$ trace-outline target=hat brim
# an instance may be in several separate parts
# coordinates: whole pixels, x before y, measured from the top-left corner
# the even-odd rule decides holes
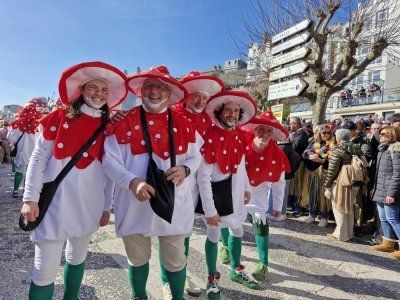
[[[257,111],[257,107],[255,103],[251,97],[247,93],[239,91],[224,91],[211,98],[210,99],[205,107],[205,111],[215,125],[218,121],[214,113],[215,110],[219,110],[223,104],[234,102],[234,103],[238,103],[243,111],[242,119],[238,121],[237,127],[243,125],[250,121],[255,115]]]
[[[272,137],[272,140],[277,141],[283,141],[287,139],[289,135],[288,131],[278,122],[275,122],[255,117],[246,124],[240,127],[242,129],[250,133],[254,133],[254,130],[258,127],[262,125],[263,125],[274,128],[274,133]]]
[[[78,99],[81,94],[80,87],[85,83],[91,80],[98,79],[104,80],[108,85],[109,94],[107,100],[107,105],[111,108],[120,104],[127,97],[126,77],[124,73],[112,66],[101,62],[88,62],[84,63],[78,64],[69,68],[62,73],[59,84],[59,92],[62,103],[66,105]]]
[[[127,83],[128,87],[138,98],[142,98],[142,94],[141,90],[144,82],[147,79],[156,79],[160,80],[164,83],[167,84],[171,92],[171,96],[167,103],[168,106],[179,103],[180,102],[187,97],[187,91],[183,85],[178,81],[174,79],[167,77],[163,77],[158,75],[145,73],[143,74],[139,73],[139,74],[128,77]]]
[[[212,97],[217,94],[221,92],[225,89],[225,86],[223,82],[218,78],[214,76],[196,76],[192,77],[184,78],[180,81],[187,90],[189,95],[196,92],[200,92],[204,91],[207,92],[209,97]]]

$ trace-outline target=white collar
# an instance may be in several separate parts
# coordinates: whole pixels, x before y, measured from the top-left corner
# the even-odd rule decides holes
[[[83,103],[83,104],[80,109],[82,113],[83,113],[89,116],[94,117],[101,117],[101,116],[103,112],[102,110],[89,107],[87,104]]]

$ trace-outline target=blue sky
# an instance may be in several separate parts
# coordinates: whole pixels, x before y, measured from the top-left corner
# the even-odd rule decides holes
[[[24,105],[30,98],[38,96],[51,96],[54,91],[58,97],[58,81],[63,70],[77,63],[99,60],[110,64],[122,70],[127,69],[129,73],[134,73],[138,65],[144,70],[162,63],[168,67],[173,76],[181,76],[193,70],[203,70],[210,66],[223,63],[227,60],[239,57],[232,40],[230,32],[240,35],[241,27],[241,14],[248,5],[247,0],[34,0],[0,0],[0,106],[11,104]]]

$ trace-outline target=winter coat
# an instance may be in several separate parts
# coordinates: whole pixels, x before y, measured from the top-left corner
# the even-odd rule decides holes
[[[371,160],[370,146],[370,142],[367,138],[362,135],[361,135],[352,141],[353,144],[358,145],[359,145],[362,152],[366,159],[369,161]]]
[[[356,145],[351,142],[345,142],[337,148],[332,152],[330,156],[329,163],[324,185],[326,188],[330,188],[335,180],[336,180],[341,170],[343,165],[350,165],[351,163],[352,155],[362,156],[363,154],[359,145]]]
[[[289,161],[291,169],[291,173],[285,173],[285,180],[289,180],[294,178],[294,175],[298,168],[299,168],[301,160],[301,156],[294,150],[291,142],[283,142],[277,145],[280,147],[280,148],[285,154]]]
[[[300,131],[289,134],[292,142],[292,146],[297,153],[301,156],[305,149],[307,148],[308,144],[308,137],[305,131],[304,130],[300,130]]]
[[[379,150],[378,156],[374,183],[374,187],[372,196],[372,200],[378,202],[386,203],[386,197],[389,196],[395,198],[396,205],[400,205],[400,142],[396,142],[392,143],[388,143],[380,144],[378,148]]]

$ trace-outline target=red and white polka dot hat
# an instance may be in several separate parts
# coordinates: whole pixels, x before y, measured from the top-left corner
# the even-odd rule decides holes
[[[216,118],[214,112],[220,109],[222,105],[227,103],[234,102],[239,104],[244,113],[243,114],[242,119],[238,121],[238,126],[246,124],[249,121],[256,115],[257,111],[257,106],[253,99],[252,99],[250,95],[242,91],[233,91],[224,91],[220,93],[209,99],[205,108],[205,111],[211,119],[214,124],[216,124],[218,120]]]
[[[284,141],[289,135],[288,131],[281,125],[270,110],[267,110],[262,114],[255,117],[251,120],[245,125],[241,126],[241,130],[242,129],[248,132],[253,133],[255,129],[256,128],[261,125],[265,125],[274,128],[274,133],[272,137],[273,141]]]
[[[152,67],[150,70],[129,76],[127,81],[128,87],[137,97],[142,98],[141,89],[145,80],[150,78],[155,79],[159,79],[164,83],[168,85],[171,91],[171,96],[167,105],[169,106],[178,103],[187,97],[187,91],[185,87],[177,80],[172,76],[171,77],[169,70],[165,66],[161,65],[156,67]]]
[[[206,94],[209,98],[225,90],[225,85],[218,77],[214,76],[208,76],[196,71],[192,71],[179,80],[187,90],[189,95],[196,92],[200,92]]]
[[[75,65],[63,71],[59,83],[59,92],[62,103],[66,105],[78,99],[81,94],[80,87],[91,80],[97,79],[104,80],[108,85],[109,92],[107,102],[108,106],[111,108],[121,103],[127,97],[126,77],[124,73],[112,66],[105,63],[96,61],[97,62],[86,62]]]

